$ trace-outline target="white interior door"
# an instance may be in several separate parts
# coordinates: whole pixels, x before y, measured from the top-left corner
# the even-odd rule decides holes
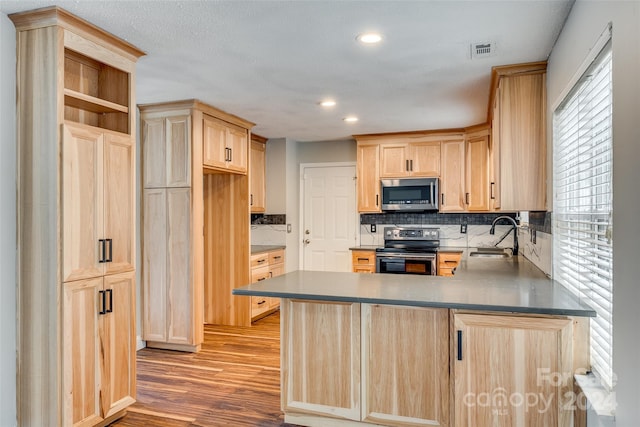
[[[303,221],[302,228],[303,270],[328,271],[351,271],[351,260],[349,248],[356,244],[356,230],[357,222],[355,180],[355,164],[346,166],[303,166]]]

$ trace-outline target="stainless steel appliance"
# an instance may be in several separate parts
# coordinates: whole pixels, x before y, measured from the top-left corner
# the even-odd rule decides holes
[[[385,227],[384,231],[385,247],[376,249],[376,273],[436,275],[436,266],[437,250],[439,246],[439,228]]]
[[[438,178],[405,178],[401,179],[385,179],[381,180],[381,186],[382,202],[381,207],[383,211],[423,211],[438,210],[439,190],[439,182]]]

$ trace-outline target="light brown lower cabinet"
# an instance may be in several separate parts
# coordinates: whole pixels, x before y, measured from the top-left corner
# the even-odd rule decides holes
[[[352,250],[352,272],[361,273],[376,273],[376,258],[375,251],[371,250]]]
[[[317,425],[308,423],[321,421],[326,417],[359,421],[361,416],[360,407],[360,359],[361,355],[360,342],[360,303],[349,303],[283,299],[281,309],[281,332],[282,408],[286,415],[285,422],[303,425]],[[314,420],[313,415],[321,416]]]
[[[401,426],[412,425],[428,425],[445,426],[449,425],[449,356],[448,309],[362,304],[362,372],[361,377],[363,394],[362,399],[362,420],[370,423]]]
[[[443,309],[284,299],[281,309],[282,335],[282,405],[286,422],[309,426],[340,425],[339,419],[379,425],[401,426],[414,425],[449,425],[449,358],[448,309]],[[326,417],[335,418],[329,425]]]
[[[285,422],[312,427],[371,425],[400,426],[454,426],[458,427],[501,426],[541,426],[578,427],[578,413],[572,409],[573,371],[588,366],[588,319],[557,316],[502,314],[483,312],[461,312],[444,308],[437,308],[283,299],[281,308],[282,382],[282,409],[285,414]]]
[[[64,308],[63,365],[63,379],[62,426],[79,426],[96,425],[122,411],[135,402],[135,344],[135,272],[131,272],[64,283],[63,304]]]
[[[284,265],[285,249],[278,249],[270,251],[251,255],[250,261],[251,271],[251,283],[255,283],[284,274]],[[278,309],[280,305],[280,298],[267,297],[263,296],[251,296],[251,320],[255,321],[272,313]]]
[[[448,252],[439,252],[437,255],[437,276],[453,276],[457,267],[461,263],[462,253]]]
[[[571,409],[573,402],[573,375],[574,369],[572,355],[573,333],[573,320],[568,318],[535,317],[477,314],[453,314],[452,348],[455,353],[452,357],[454,383],[455,427],[496,426],[571,426],[574,413]]]

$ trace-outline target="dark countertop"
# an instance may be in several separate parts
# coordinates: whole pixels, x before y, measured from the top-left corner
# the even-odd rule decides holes
[[[453,277],[387,274],[369,274],[334,272],[297,271],[233,290],[234,295],[255,295],[285,298],[401,305],[507,312],[594,317],[595,311],[583,304],[561,285],[548,278],[533,264],[522,257],[503,259],[463,258]]]
[[[349,250],[356,250],[371,251],[375,251],[376,249],[381,247],[382,246],[374,245],[360,245],[362,246],[350,247]]]
[[[284,245],[251,245],[250,247],[250,251],[251,255],[267,252],[277,250],[284,249],[287,247]]]

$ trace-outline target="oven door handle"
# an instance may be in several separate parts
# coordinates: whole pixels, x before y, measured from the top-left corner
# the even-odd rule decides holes
[[[383,259],[394,259],[417,260],[423,260],[436,259],[436,254],[425,254],[421,255],[411,254],[412,255],[406,254],[385,254],[383,255],[378,255],[378,258]]]

